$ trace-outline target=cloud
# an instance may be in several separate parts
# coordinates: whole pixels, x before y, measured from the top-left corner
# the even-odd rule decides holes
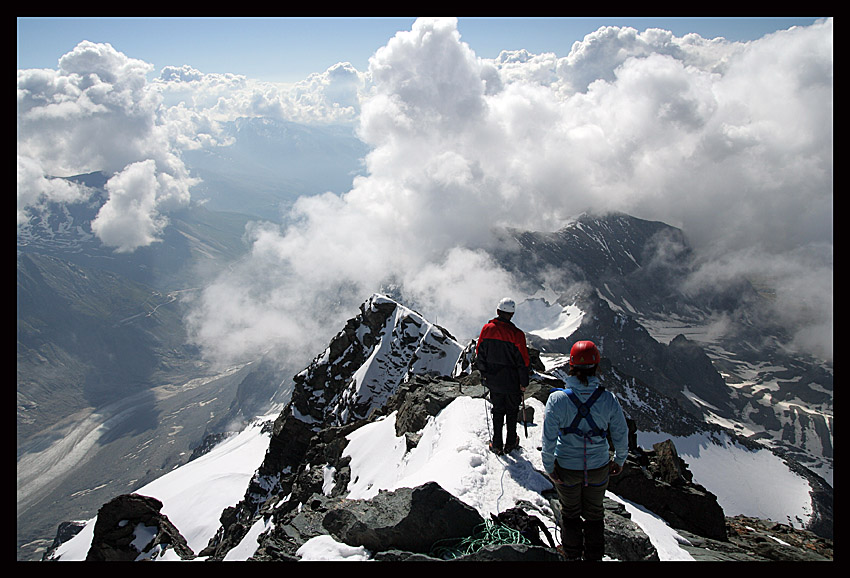
[[[714,255],[703,260],[684,288],[688,291],[697,292],[706,287],[732,286],[738,279],[745,278],[769,295],[768,324],[775,324],[782,327],[790,337],[785,346],[829,360],[833,359],[833,259],[833,247],[831,243],[809,243],[781,253],[771,253],[754,246],[741,248],[723,255]]]
[[[146,246],[156,241],[168,220],[157,211],[157,205],[163,197],[169,196],[168,192],[162,193],[163,189],[169,188],[167,175],[156,175],[156,165],[151,159],[132,164],[109,180],[105,187],[109,195],[107,202],[102,206],[91,225],[93,233],[106,245],[115,247],[118,253],[131,252],[140,247]],[[177,196],[181,197],[181,192],[177,191]]]
[[[47,177],[43,168],[36,159],[18,155],[17,160],[17,223],[19,227],[28,221],[30,207],[41,206],[49,202],[72,203],[85,200],[88,196],[84,187],[75,183],[61,179]]]
[[[517,294],[516,283],[484,255],[494,228],[505,226],[552,231],[583,210],[619,210],[681,226],[707,260],[719,254],[746,264],[766,253],[773,263],[809,244],[832,245],[832,20],[777,33],[751,43],[732,43],[690,35],[680,39],[665,31],[603,28],[576,44],[566,58],[507,51],[494,60],[479,59],[461,38],[454,19],[419,19],[410,30],[399,32],[371,58],[360,106],[359,135],[373,148],[365,160],[368,171],[346,194],[300,198],[286,227],[266,225],[254,231],[251,254],[233,272],[225,273],[197,299],[193,325],[202,341],[225,344],[232,356],[258,345],[293,349],[306,333],[321,347],[372,290],[390,286],[462,337],[472,337],[502,295]],[[795,260],[799,267],[774,270],[777,287],[806,276],[831,295],[831,264],[805,269],[805,261]],[[815,325],[831,324],[831,303],[813,301],[804,305]],[[802,325],[806,317],[793,299],[779,298],[785,315]],[[240,308],[219,301],[238,294]],[[814,335],[801,328],[797,338]]]
[[[58,69],[18,70],[17,75],[17,148],[18,164],[17,219],[19,226],[28,220],[30,208],[42,207],[45,201],[78,202],[88,197],[82,188],[57,178],[98,171],[111,177],[110,198],[92,227],[101,242],[124,253],[156,241],[168,222],[167,213],[190,203],[192,187],[198,183],[181,160],[180,151],[233,144],[222,132],[221,123],[242,117],[263,116],[308,123],[352,123],[357,116],[365,76],[347,63],[340,63],[289,87],[258,82],[234,74],[205,74],[187,65],[165,67],[158,78],[148,81],[152,66],[115,50],[111,45],[84,41],[59,59]]]
[[[188,203],[192,181],[178,156],[181,149],[226,145],[219,124],[243,116],[268,116],[301,122],[357,122],[359,136],[372,148],[365,160],[366,176],[356,178],[349,192],[299,198],[284,226],[257,224],[249,231],[250,253],[196,296],[190,324],[196,340],[225,362],[266,348],[315,353],[373,290],[392,287],[461,337],[471,336],[505,293],[521,299],[513,280],[486,257],[493,230],[503,226],[553,231],[582,211],[617,210],[682,227],[706,264],[696,282],[717,271],[753,271],[752,263],[775,264],[770,270],[783,316],[797,326],[796,339],[826,350],[825,326],[831,343],[833,139],[833,20],[782,31],[745,44],[687,35],[679,39],[666,30],[603,27],[575,44],[567,56],[508,50],[492,60],[480,58],[463,41],[454,19],[421,19],[376,51],[364,73],[343,62],[289,87],[258,82],[236,75],[206,74],[189,66],[166,67],[154,81],[145,80],[152,67],[103,45],[84,42],[60,60],[58,70],[18,70],[18,219],[30,204],[49,197],[74,199],[79,192],[52,177],[101,169],[111,175],[109,201],[97,219],[97,232],[105,242],[126,251],[156,240],[171,208]],[[800,278],[831,297],[812,301],[792,298]]]
[[[92,228],[103,243],[127,251],[154,241],[165,221],[162,213],[188,204],[190,187],[195,184],[168,137],[168,132],[158,120],[161,102],[159,95],[148,88],[146,76],[152,69],[147,63],[127,57],[107,44],[97,44],[85,41],[60,59],[58,70],[18,70],[17,86],[18,224],[26,219],[27,208],[47,198],[57,201],[58,177],[101,171],[112,177],[107,188],[112,195]],[[149,181],[157,185],[140,192],[140,166],[142,162]],[[62,200],[70,203],[82,199],[82,195],[65,195]],[[65,191],[73,187],[65,184]]]
[[[365,75],[357,70],[349,63],[337,63],[321,73],[314,73],[302,81],[292,84],[282,84],[256,81],[240,75],[228,74],[204,73],[187,65],[165,67],[153,84],[169,109],[178,108],[190,112],[201,122],[199,127],[189,127],[185,135],[199,133],[205,135],[215,132],[214,124],[233,120],[243,117],[266,117],[304,123],[338,124],[355,122],[359,113],[360,97],[365,88]]]

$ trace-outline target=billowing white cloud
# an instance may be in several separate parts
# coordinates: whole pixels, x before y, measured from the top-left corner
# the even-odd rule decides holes
[[[169,109],[178,107],[193,114],[195,119],[202,121],[184,132],[188,135],[198,133],[206,135],[215,133],[214,123],[223,122],[242,117],[267,117],[303,123],[351,123],[356,121],[359,110],[361,93],[365,86],[365,76],[348,63],[338,63],[324,72],[312,74],[305,80],[289,85],[257,81],[239,75],[229,74],[203,73],[187,65],[180,67],[165,67],[153,85],[162,95]]]
[[[155,241],[165,224],[164,219],[155,211],[158,185],[153,161],[142,161],[131,165],[108,181],[106,187],[110,197],[91,224],[93,232],[107,245],[117,247],[116,252],[130,252],[141,246],[146,246]]]
[[[266,226],[256,229],[250,256],[198,297],[192,323],[197,336],[223,358],[247,352],[256,346],[293,348],[309,336],[319,348],[372,290],[394,286],[425,313],[464,337],[472,337],[499,298],[515,290],[511,278],[483,256],[493,228],[503,226],[552,231],[583,210],[619,210],[683,227],[701,252],[750,261],[762,253],[777,261],[811,243],[830,247],[817,267],[806,269],[804,259],[773,273],[779,295],[806,270],[815,285],[831,292],[832,191],[832,20],[781,32],[750,43],[704,40],[693,34],[679,39],[664,31],[604,28],[576,44],[567,57],[512,52],[491,61],[481,59],[462,41],[454,19],[422,19],[387,42],[370,60],[366,95],[360,107],[359,134],[373,149],[366,159],[368,175],[356,179],[349,193],[300,198],[286,227]],[[820,349],[831,351],[831,299],[805,303],[811,321],[830,328],[828,339],[819,332]],[[781,300],[786,316],[805,321],[792,300]],[[219,297],[238,295],[240,307],[222,306]],[[812,336],[801,328],[797,338]]]
[[[17,160],[17,222],[19,226],[29,221],[28,208],[49,202],[72,203],[83,200],[88,197],[84,187],[73,182],[61,179],[47,177],[44,170],[36,159],[18,155]]]
[[[94,222],[93,231],[104,244],[124,253],[157,240],[167,222],[167,213],[189,203],[191,189],[199,180],[192,177],[180,157],[179,151],[232,144],[221,132],[220,123],[242,117],[263,116],[302,122],[351,123],[357,117],[364,77],[349,64],[341,63],[290,87],[258,82],[234,74],[205,74],[189,66],[165,67],[153,82],[146,80],[153,66],[116,51],[111,45],[83,41],[59,60],[58,70],[38,69],[17,71],[17,144],[18,166],[17,219],[19,226],[28,219],[28,209],[49,200],[73,202],[87,198],[84,189],[58,178],[97,171],[110,175],[110,198]]]
[[[59,70],[18,70],[18,219],[29,204],[51,197],[74,199],[80,191],[49,177],[98,170],[111,173],[110,201],[96,220],[99,236],[124,251],[154,241],[163,228],[168,208],[188,202],[191,183],[176,151],[224,144],[218,123],[244,116],[268,116],[301,122],[357,122],[360,137],[373,148],[365,160],[367,171],[346,194],[303,197],[295,205],[285,227],[258,224],[250,231],[251,253],[197,297],[191,325],[197,339],[225,362],[270,346],[292,351],[306,335],[316,338],[305,350],[313,353],[374,289],[391,286],[462,337],[471,336],[501,296],[514,291],[512,280],[484,256],[494,227],[553,230],[581,211],[617,210],[682,227],[706,260],[700,280],[745,269],[772,278],[784,315],[798,327],[798,345],[808,341],[831,355],[831,299],[791,299],[801,277],[832,296],[833,24],[831,19],[741,44],[689,34],[680,39],[664,30],[603,27],[575,44],[567,56],[508,51],[493,60],[479,58],[463,41],[454,19],[421,19],[378,49],[364,73],[343,62],[290,87],[258,82],[236,75],[206,74],[187,66],[164,68],[157,80],[146,82],[151,67],[102,45],[82,43],[60,61]]]
[[[112,195],[98,217],[95,232],[104,244],[128,251],[154,241],[165,221],[162,213],[186,204],[189,199],[189,189],[196,181],[191,178],[168,137],[168,132],[159,121],[161,97],[149,89],[146,78],[152,66],[114,50],[110,45],[83,42],[60,59],[58,70],[18,70],[17,90],[18,222],[25,218],[27,207],[45,199],[56,200],[57,177],[100,171],[112,177],[108,189]],[[134,186],[128,187],[128,181],[138,182],[136,164],[141,161],[157,186],[142,193]],[[82,194],[75,197],[65,197],[65,201],[81,200]],[[51,183],[50,191],[45,189],[45,183]]]

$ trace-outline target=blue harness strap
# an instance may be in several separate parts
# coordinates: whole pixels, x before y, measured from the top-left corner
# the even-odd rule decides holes
[[[598,386],[584,404],[571,389],[564,390],[577,409],[577,413],[570,425],[561,429],[561,433],[572,433],[587,438],[594,437],[607,437],[607,431],[600,428],[596,425],[590,413],[590,409],[593,404],[600,396],[604,390]],[[581,431],[578,426],[582,419],[586,420],[591,429],[586,432]]]
[[[582,402],[574,392],[570,389],[562,389],[577,408],[577,413],[570,425],[560,429],[561,434],[573,434],[582,437],[584,441],[584,485],[588,486],[587,465],[587,442],[593,437],[607,437],[608,431],[600,428],[596,425],[590,413],[590,409],[594,402],[600,397],[604,390],[600,385],[593,392],[586,402]],[[590,428],[588,431],[582,431],[578,426],[582,419],[586,420]]]

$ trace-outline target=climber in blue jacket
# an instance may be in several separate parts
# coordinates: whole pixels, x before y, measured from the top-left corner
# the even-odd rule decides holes
[[[601,560],[604,552],[604,513],[603,500],[608,484],[609,476],[619,474],[628,455],[628,428],[624,414],[616,397],[602,388],[596,373],[600,359],[599,350],[592,341],[579,341],[573,345],[570,355],[570,369],[565,388],[550,392],[545,408],[542,441],[542,460],[544,469],[558,492],[562,513],[561,533],[563,552],[567,559]],[[608,436],[614,447],[613,459],[610,454]]]

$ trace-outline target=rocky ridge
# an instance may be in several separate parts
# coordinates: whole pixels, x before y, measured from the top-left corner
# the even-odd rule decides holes
[[[376,295],[361,306],[360,315],[352,319],[310,366],[296,376],[291,402],[274,422],[268,452],[240,503],[222,512],[219,532],[200,553],[186,552],[167,518],[145,514],[145,525],[159,528],[151,542],[140,550],[128,542],[124,528],[142,518],[130,511],[117,515],[107,513],[118,504],[130,510],[138,500],[124,495],[104,506],[105,519],[89,554],[93,558],[127,559],[152,558],[171,547],[180,557],[222,561],[256,523],[264,525],[253,560],[298,560],[297,550],[313,537],[328,536],[341,543],[366,549],[374,560],[558,560],[557,550],[538,539],[489,542],[479,537],[475,550],[462,546],[494,525],[435,483],[393,491],[383,491],[370,500],[352,500],[345,497],[351,474],[344,452],[348,433],[395,412],[396,435],[405,437],[408,449],[416,447],[423,426],[459,396],[484,397],[486,392],[469,362],[473,344],[463,348],[446,332],[388,298]],[[635,433],[643,420],[656,420],[680,403],[605,361],[602,368],[607,387],[621,399],[632,426],[629,458],[622,474],[613,480],[610,491],[657,514],[682,535],[682,546],[697,560],[831,560],[832,540],[767,522],[726,518],[713,495],[695,481],[671,441],[646,449],[637,446]],[[631,519],[622,504],[606,499],[606,554],[613,559],[631,561],[658,560],[658,554],[648,537]],[[551,387],[561,385],[558,368],[545,372],[537,350],[532,349],[535,372],[527,394],[544,401]],[[708,427],[693,416],[677,423],[682,432]],[[641,399],[659,414],[647,415],[629,404],[629,400]],[[543,518],[547,515],[531,504],[516,504],[530,516]],[[554,490],[544,493],[558,522],[559,508]],[[334,470],[333,487],[327,487],[324,470]],[[155,502],[147,509],[158,511]]]
[[[343,497],[346,483],[345,460],[339,460],[346,432],[357,427],[327,426],[313,436],[303,464],[296,470],[288,499],[262,505],[253,523],[262,520],[268,529],[258,538],[259,546],[251,561],[298,561],[297,550],[313,537],[328,536],[339,542],[367,550],[375,561],[559,561],[558,551],[539,539],[537,544],[521,538],[513,542],[486,542],[494,524],[434,483],[392,491],[383,491],[370,500],[351,500]],[[633,501],[653,510],[679,532],[682,546],[697,561],[832,561],[832,541],[780,524],[744,517],[725,517],[714,496],[693,481],[685,463],[676,455],[674,446],[667,441],[647,450],[631,446],[629,460],[610,490],[624,498],[628,487],[635,495]],[[170,546],[184,559],[194,557],[165,517],[159,515],[155,499],[121,495],[101,509],[90,559],[153,559]],[[458,396],[484,396],[484,392],[475,373],[461,378],[417,376],[402,384],[381,413],[398,411],[397,432],[415,445],[422,420],[437,414]],[[659,556],[647,535],[634,523],[621,503],[605,498],[606,557],[623,561],[657,561]],[[236,526],[247,527],[232,510],[222,514],[222,525],[230,530],[216,546],[197,555],[208,560],[225,560],[227,551],[238,543]],[[155,528],[146,547],[133,546],[125,528],[141,525]],[[337,484],[328,496],[324,491],[320,463],[338,466]],[[546,493],[557,517],[560,511],[554,490]],[[519,504],[530,516],[543,516],[533,505]],[[532,382],[538,391],[549,385]]]

